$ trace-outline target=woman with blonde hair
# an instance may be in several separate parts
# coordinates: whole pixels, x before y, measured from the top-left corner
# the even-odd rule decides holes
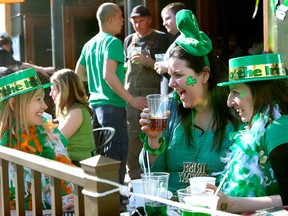
[[[88,104],[87,97],[83,86],[77,74],[73,70],[67,69],[63,69],[54,73],[50,79],[52,84],[51,88],[50,95],[54,101],[56,108],[56,117],[59,122],[58,128],[69,141],[67,149],[70,157],[74,165],[80,166],[79,161],[86,159],[92,156],[91,152],[95,149],[94,139],[93,136],[91,118],[92,112]]]
[[[50,83],[42,84],[35,70],[31,68],[32,69],[20,70],[9,69],[0,71],[0,114],[1,118],[0,125],[0,145],[5,146],[52,160],[54,160],[68,164],[72,164],[65,147],[68,141],[61,133],[56,126],[43,117],[44,112],[47,108],[44,98],[44,89],[50,86]],[[31,193],[32,174],[31,169],[24,167],[25,203],[26,210],[32,210],[32,191]],[[43,209],[51,209],[51,179],[42,173],[42,201]],[[9,168],[10,203],[11,209],[15,209],[16,205],[15,196],[15,167],[10,163]],[[74,205],[74,201],[72,193],[72,184],[62,181],[62,188],[63,194],[70,194],[65,198],[68,202],[63,205],[63,210],[68,209]]]

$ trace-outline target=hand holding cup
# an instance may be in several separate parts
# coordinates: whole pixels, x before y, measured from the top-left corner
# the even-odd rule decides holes
[[[168,72],[168,61],[167,61],[168,59],[166,58],[166,54],[162,53],[158,54],[155,54],[155,59],[156,61],[154,65],[154,70],[160,75]]]
[[[146,134],[149,138],[148,140],[150,148],[155,149],[159,149],[159,139],[162,135],[162,131],[166,129],[167,119],[170,115],[170,111],[167,110],[168,104],[168,99],[165,95],[157,94],[147,95],[148,108],[143,109],[142,113],[140,114],[140,118],[139,122],[141,126],[141,130],[146,133]],[[163,101],[163,103],[162,104],[160,99],[161,97]]]
[[[153,131],[162,131],[166,130],[167,118],[168,103],[168,99],[166,95],[162,94],[152,94],[146,96],[148,104],[149,113],[150,125],[150,129]]]
[[[140,47],[130,47],[128,50],[128,57],[133,64],[138,64],[140,63],[139,59],[141,55],[141,52],[142,48]]]

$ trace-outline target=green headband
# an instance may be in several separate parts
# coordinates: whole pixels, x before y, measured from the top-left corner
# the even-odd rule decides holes
[[[219,86],[226,86],[234,84],[256,81],[274,80],[279,79],[287,79],[288,77],[286,74],[285,67],[284,67],[282,54],[262,54],[258,55],[254,55],[235,58],[229,60],[229,81],[216,84]]]
[[[28,92],[40,88],[46,88],[51,86],[53,84],[49,83],[42,85],[41,81],[36,72],[35,69],[31,68],[29,69],[23,70],[9,75],[4,77],[0,79],[0,102],[14,96]]]
[[[205,61],[206,66],[210,67],[210,64],[207,55],[212,49],[212,43],[208,36],[203,32],[199,30],[198,24],[197,20],[195,16],[190,10],[184,9],[176,13],[176,21],[177,27],[181,34],[180,35],[176,40],[175,43],[177,44],[187,52],[192,55],[197,56],[203,56]]]

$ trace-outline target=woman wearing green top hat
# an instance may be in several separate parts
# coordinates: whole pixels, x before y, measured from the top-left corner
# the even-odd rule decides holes
[[[224,157],[226,152],[230,148],[229,132],[237,130],[237,121],[232,114],[232,110],[226,106],[226,99],[229,92],[228,88],[222,89],[216,85],[227,77],[227,68],[223,62],[217,56],[212,48],[211,41],[205,33],[199,30],[196,18],[190,10],[181,10],[176,15],[176,20],[177,26],[181,34],[175,41],[176,45],[171,51],[169,55],[169,64],[168,71],[171,76],[169,86],[174,89],[174,94],[175,98],[169,104],[170,115],[168,121],[166,130],[162,132],[156,132],[151,130],[149,126],[150,122],[149,118],[148,109],[144,109],[141,115],[140,123],[143,131],[140,135],[144,145],[144,149],[139,157],[143,165],[146,159],[145,151],[149,153],[149,159],[151,167],[151,171],[162,171],[170,173],[169,180],[169,190],[175,193],[177,189],[186,188],[189,184],[189,178],[200,176],[208,176],[215,172],[219,172],[224,169],[225,163],[220,160],[220,157]]]
[[[42,84],[35,70],[31,69],[16,71],[12,69],[2,70],[0,72],[0,145],[10,147],[31,154],[72,165],[66,150],[67,141],[57,128],[57,126],[50,123],[42,116],[47,107],[44,101],[44,88],[50,87],[51,83]],[[32,174],[31,169],[24,167],[25,204],[27,210],[32,210],[32,194],[31,190]],[[51,181],[49,177],[42,174],[42,199],[43,209],[51,209]],[[66,210],[74,206],[74,199],[72,194],[72,184],[62,181],[63,195],[67,195],[64,200],[63,205],[63,210]],[[13,164],[9,164],[10,207],[14,210],[16,206],[15,197],[15,173]]]
[[[229,82],[218,83],[219,86],[229,86],[230,92],[227,102],[228,106],[234,108],[238,113],[242,122],[248,123],[246,128],[234,134],[233,139],[234,144],[231,148],[231,154],[224,159],[228,162],[224,172],[228,174],[222,188],[223,192],[219,193],[220,198],[218,204],[219,208],[226,211],[238,213],[279,206],[288,205],[288,135],[287,131],[288,125],[288,82],[281,54],[264,54],[237,58],[229,60]],[[211,185],[208,186],[212,188],[217,189]]]

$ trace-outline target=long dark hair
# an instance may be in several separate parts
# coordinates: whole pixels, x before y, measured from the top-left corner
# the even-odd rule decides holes
[[[254,103],[253,106],[253,115],[251,116],[255,116],[257,112],[262,112],[268,105],[269,107],[269,117],[272,121],[274,119],[273,112],[273,108],[277,102],[278,106],[279,104],[280,113],[283,114],[288,114],[288,80],[286,79],[281,79],[277,80],[262,81],[248,82],[244,84],[248,85],[251,91],[253,98]],[[249,123],[250,127],[251,125],[252,118]]]
[[[228,122],[231,122],[236,130],[238,125],[238,120],[235,116],[234,110],[227,106],[227,100],[229,93],[229,87],[220,87],[216,84],[227,80],[228,74],[228,69],[224,62],[217,56],[213,49],[207,56],[210,64],[210,76],[208,82],[208,99],[213,109],[213,128],[216,128],[215,133],[214,139],[213,146],[218,146],[218,150],[221,148],[222,142],[225,135],[225,129]],[[194,56],[188,53],[183,49],[177,45],[170,51],[169,56],[171,57],[180,59],[185,60],[188,67],[192,69],[197,73],[201,73],[206,65],[203,56]],[[185,132],[190,139],[192,135],[191,132],[192,117],[191,119],[192,109],[188,109],[183,107],[182,103],[180,103],[178,109],[181,117],[181,121],[184,123]]]

